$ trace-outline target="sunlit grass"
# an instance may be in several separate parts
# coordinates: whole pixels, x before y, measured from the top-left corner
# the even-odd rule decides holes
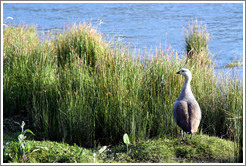
[[[209,41],[211,40],[211,36],[207,31],[206,25],[203,24],[197,20],[196,20],[189,23],[188,28],[189,29],[184,28],[185,36],[185,45],[186,49],[187,57],[186,61],[193,61],[190,63],[199,63],[207,65],[211,64],[211,58],[208,56],[212,56],[209,54],[211,54],[208,48]]]
[[[226,64],[226,66],[224,67],[231,68],[235,67],[239,67],[243,66],[243,63],[240,61],[235,61],[237,62],[233,62]]]

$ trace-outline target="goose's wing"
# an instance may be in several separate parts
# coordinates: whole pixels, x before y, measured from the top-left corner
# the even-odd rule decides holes
[[[194,100],[188,103],[188,109],[190,121],[190,125],[191,131],[192,133],[196,132],[200,123],[201,119],[201,111],[198,103]]]
[[[182,128],[184,131],[189,132],[190,132],[189,117],[189,110],[188,103],[186,101],[182,101],[182,100],[180,101],[176,101],[174,105],[173,112],[174,119],[178,126]]]

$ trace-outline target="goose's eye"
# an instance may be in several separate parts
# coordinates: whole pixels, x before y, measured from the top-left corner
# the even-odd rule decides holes
[[[185,72],[183,69],[182,72]]]

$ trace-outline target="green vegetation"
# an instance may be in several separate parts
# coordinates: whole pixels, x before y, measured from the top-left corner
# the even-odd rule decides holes
[[[210,52],[208,48],[208,45],[211,38],[209,33],[207,32],[206,27],[201,22],[200,24],[197,20],[190,22],[188,29],[184,28],[185,36],[186,49],[187,57],[186,62],[191,61],[191,63],[199,63],[207,65],[211,64],[211,57],[209,57]]]
[[[130,149],[128,154],[127,151],[126,146],[120,145],[109,147],[103,146],[100,150],[94,149],[88,149],[80,147],[75,144],[73,145],[69,145],[65,143],[61,143],[48,141],[41,141],[27,140],[26,142],[29,146],[36,147],[49,147],[49,150],[43,150],[35,151],[28,153],[28,157],[25,162],[32,163],[95,163],[93,162],[100,163],[164,163],[203,162],[211,163],[224,162],[235,162],[234,149],[234,143],[230,141],[225,140],[215,137],[210,137],[206,135],[195,135],[193,140],[187,139],[187,142],[180,143],[180,138],[176,138],[172,139],[161,138],[156,140],[152,139],[145,141],[140,141],[134,145],[130,145]],[[5,162],[24,162],[21,160],[11,159],[4,155]],[[6,152],[9,156],[13,156],[15,153],[11,150],[11,146],[6,147]]]
[[[167,50],[157,50],[154,55],[141,55],[133,54],[129,48],[119,43],[105,40],[97,30],[89,24],[72,25],[69,30],[55,36],[51,34],[47,36],[38,37],[38,33],[34,27],[15,27],[9,26],[3,30],[3,93],[4,117],[7,118],[17,114],[28,119],[30,127],[39,139],[43,138],[60,142],[61,141],[71,144],[93,148],[103,145],[116,145],[122,142],[123,133],[128,133],[132,144],[136,144],[143,139],[170,137],[177,137],[179,129],[173,120],[172,110],[173,105],[179,94],[183,85],[183,78],[176,76],[176,72],[185,65],[193,74],[193,78],[191,82],[192,90],[202,110],[202,119],[199,129],[201,133],[224,138],[234,141],[236,147],[234,152],[238,162],[242,162],[243,118],[243,87],[236,78],[229,79],[224,76],[220,78],[216,78],[213,65],[209,62],[209,52],[207,48],[209,34],[198,24],[198,28],[191,28],[186,34],[187,59],[179,57],[176,52]],[[197,27],[194,23],[189,27]],[[197,45],[190,45],[191,41]]]
[[[22,158],[15,158],[16,153],[13,149],[15,145],[15,142],[12,142],[6,146],[5,154],[3,160],[4,158],[4,162],[8,162],[19,163],[23,162],[32,163],[57,163],[64,162],[62,163],[77,162],[85,163],[92,162],[93,164],[93,151],[89,150],[79,147],[75,144],[71,146],[65,143],[61,143],[48,141],[41,141],[27,140],[26,139],[25,144],[30,147],[49,147],[49,149],[39,148],[41,150],[36,150],[30,151],[26,150],[26,160],[25,158],[24,162]]]
[[[237,61],[235,62],[229,63],[224,67],[230,68],[243,66],[243,63],[241,61]]]
[[[46,147],[40,146],[30,146],[30,144],[26,143],[25,139],[26,139],[27,136],[24,135],[27,133],[31,133],[29,134],[35,135],[30,129],[26,129],[24,130],[25,123],[23,120],[21,126],[20,124],[21,129],[21,133],[18,136],[18,143],[11,141],[5,143],[3,149],[4,160],[12,160],[22,162],[27,162],[29,159],[29,154],[42,149],[46,150],[50,150]],[[10,151],[10,153],[6,152],[9,151]]]
[[[112,148],[107,154],[106,161],[104,158],[104,162],[158,162],[162,163],[183,162],[233,162],[235,156],[233,155],[234,150],[234,146],[233,142],[220,139],[216,137],[211,137],[204,135],[196,135],[193,140],[187,139],[187,141],[183,143],[180,143],[180,138],[168,139],[160,138],[156,140],[140,141],[135,145],[130,145],[130,151],[128,155],[126,155],[126,148],[123,146],[117,146]],[[220,152],[223,151],[223,153]]]
[[[128,152],[128,146],[130,143],[130,141],[127,133],[125,133],[123,137],[123,141],[127,146],[127,154]]]

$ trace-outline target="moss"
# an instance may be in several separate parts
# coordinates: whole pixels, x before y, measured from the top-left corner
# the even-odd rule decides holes
[[[88,149],[77,146],[76,144],[72,145],[57,142],[28,140],[25,143],[26,146],[33,147],[46,147],[50,150],[43,150],[43,149],[33,152],[30,151],[27,162],[34,163],[94,163],[94,158],[93,154],[96,153],[96,162],[101,163],[163,163],[204,162],[208,163],[213,162],[234,162],[234,143],[230,141],[218,138],[219,137],[212,137],[205,135],[195,135],[193,139],[186,138],[185,142],[181,142],[179,138],[170,139],[164,138],[155,139],[144,141],[139,141],[135,144],[129,145],[129,152],[127,155],[127,150],[125,145],[109,146],[106,151],[100,154],[98,152],[99,147],[95,149]],[[8,135],[3,136],[6,143],[8,139],[11,140],[15,140],[11,138],[17,134],[11,134]],[[23,162],[21,159],[12,161],[10,157],[6,162]],[[12,156],[14,156],[13,151],[12,153],[10,145],[6,150],[7,153],[11,153]]]
[[[234,143],[230,141],[225,140],[215,137],[210,137],[206,135],[196,135],[192,141],[188,139],[184,142],[180,142],[180,138],[170,139],[159,139],[155,140],[141,141],[135,145],[129,147],[130,151],[128,155],[126,153],[126,146],[120,146],[112,147],[110,151],[107,154],[105,159],[104,157],[104,162],[129,162],[136,163],[134,162],[141,163],[150,162],[159,163],[196,162],[233,162],[234,154]]]
[[[71,146],[65,143],[61,143],[48,141],[33,141],[29,140],[25,142],[25,146],[31,148],[29,149],[34,149],[36,147],[44,147],[48,148],[48,150],[40,149],[36,151],[34,150],[30,150],[29,154],[28,151],[26,154],[27,158],[26,162],[31,163],[77,163],[75,162],[84,163],[93,162],[93,155],[92,150],[79,147],[76,145]],[[22,162],[24,161],[20,158],[21,159],[12,158],[14,159],[9,158],[8,162]],[[10,147],[6,149],[6,153],[10,153],[12,157],[14,155],[13,151],[11,151],[11,147]]]

